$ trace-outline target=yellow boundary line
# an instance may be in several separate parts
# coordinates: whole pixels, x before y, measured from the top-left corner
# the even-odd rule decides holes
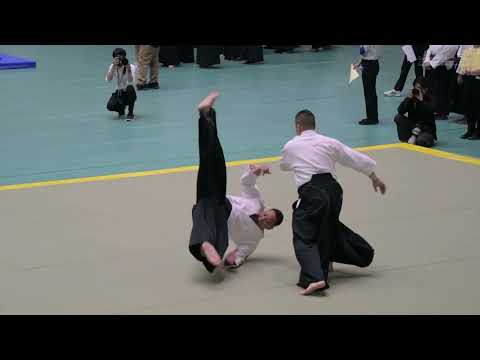
[[[156,175],[196,171],[199,166],[185,166],[181,167],[137,172],[124,173],[109,175],[67,179],[46,181],[20,184],[6,185],[0,186],[0,191],[27,189],[59,185],[73,184],[104,181],[108,181]],[[355,148],[356,150],[364,152],[397,148],[418,152],[441,158],[458,161],[475,165],[480,165],[480,159],[456,154],[438,150],[430,149],[398,142],[397,144],[388,144]],[[227,167],[239,166],[249,164],[254,164],[269,163],[279,161],[281,157],[268,157],[264,158],[227,162]]]

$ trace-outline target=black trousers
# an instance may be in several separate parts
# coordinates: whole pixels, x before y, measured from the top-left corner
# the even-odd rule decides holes
[[[395,91],[402,91],[404,87],[412,64],[408,61],[406,56],[404,56],[403,63],[402,63],[400,75],[394,87]],[[417,79],[419,76],[423,76],[423,69],[422,60],[417,60],[414,62],[415,66],[415,73]]]
[[[227,224],[231,209],[231,205],[226,196],[226,188],[227,180],[225,160],[222,147],[218,138],[216,123],[216,114],[213,108],[207,116],[200,114],[199,123],[199,156],[200,160],[197,178],[197,188],[196,203],[193,207],[192,212],[192,217],[193,223],[189,245],[189,249],[191,253],[197,260],[201,261],[209,272],[213,272],[214,268],[201,253],[201,244],[206,241],[210,242],[216,249],[222,258],[228,246],[228,228]]]
[[[246,60],[248,64],[249,63],[254,63],[263,62],[264,60],[263,47],[261,46],[246,46],[242,48],[242,55],[241,53],[242,60]]]
[[[300,200],[298,208],[296,201],[293,205],[293,218],[292,222],[294,251],[301,268],[300,276],[297,285],[306,289],[310,283],[328,280],[329,262],[334,262],[355,265],[361,267],[366,267],[372,262],[374,255],[374,249],[359,235],[340,222],[339,217],[341,211],[343,196],[343,190],[336,180],[329,174],[321,174],[313,176],[311,181],[300,187],[298,191]]]
[[[465,101],[467,120],[468,128],[471,132],[475,130],[480,131],[480,79],[476,79],[475,76],[464,76],[464,81],[465,93],[466,101]]]
[[[440,66],[436,68],[429,71],[427,79],[432,90],[433,102],[435,112],[441,114],[449,114],[451,105],[451,100],[450,96],[451,90],[451,82],[452,72],[444,66]]]
[[[366,108],[367,119],[375,121],[378,121],[378,102],[376,90],[376,79],[378,75],[379,71],[379,64],[378,60],[362,60],[361,64],[363,68],[362,73],[362,78]]]
[[[401,142],[407,142],[412,135],[412,132],[416,124],[410,119],[406,116],[397,114],[394,120],[397,126],[397,131],[398,137]],[[428,147],[432,147],[434,144],[434,135],[428,132],[422,131],[417,136],[415,144],[419,146]]]
[[[120,116],[125,114],[125,107],[128,107],[128,114],[133,116],[134,104],[137,98],[136,91],[132,85],[128,85],[125,90],[115,91],[111,96],[107,104],[107,108],[109,111],[118,112]]]

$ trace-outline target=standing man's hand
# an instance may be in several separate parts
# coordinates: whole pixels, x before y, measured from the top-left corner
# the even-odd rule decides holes
[[[432,70],[432,67],[430,63],[425,63],[425,70]]]
[[[372,180],[372,185],[374,189],[375,192],[379,192],[377,191],[380,190],[381,194],[384,195],[386,191],[386,186],[381,179],[377,177],[375,173],[372,173],[370,176],[371,182]]]

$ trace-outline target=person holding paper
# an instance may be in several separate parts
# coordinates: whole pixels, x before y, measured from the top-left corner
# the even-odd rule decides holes
[[[407,54],[405,54],[402,63],[400,75],[393,89],[392,89],[383,93],[386,96],[395,96],[399,97],[400,96],[406,82],[410,69],[412,65],[412,61],[408,60]],[[415,58],[414,62],[415,66],[414,68],[416,77],[423,76],[423,57],[425,53],[428,48],[428,45],[409,45],[413,51]]]
[[[284,171],[292,171],[298,191],[299,199],[293,203],[292,227],[294,251],[301,268],[299,279],[297,286],[303,288],[301,295],[307,295],[328,289],[329,262],[335,262],[365,267],[372,263],[374,255],[374,250],[367,241],[343,224],[339,219],[344,192],[334,176],[336,162],[342,164],[368,176],[372,182],[373,189],[383,194],[387,191],[385,184],[375,173],[376,162],[366,155],[354,150],[335,139],[324,136],[315,131],[315,116],[310,110],[302,110],[295,115],[295,130],[297,135],[283,147],[279,168]]]
[[[360,125],[373,125],[378,124],[378,100],[376,90],[376,81],[379,71],[379,60],[381,45],[360,45],[360,55],[361,59],[359,63],[354,65],[354,69],[362,68],[362,77],[367,117],[359,122]]]
[[[427,147],[432,147],[437,140],[436,126],[431,98],[428,93],[428,86],[425,77],[417,77],[413,83],[414,87],[411,92],[398,107],[398,113],[394,120],[397,126],[398,137],[401,142],[407,142],[415,145]]]

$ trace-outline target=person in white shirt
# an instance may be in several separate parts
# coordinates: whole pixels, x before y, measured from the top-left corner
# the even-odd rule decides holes
[[[464,85],[464,94],[463,92],[464,99],[465,111],[467,122],[467,130],[461,137],[462,139],[475,140],[480,140],[480,73],[476,73],[473,69],[466,69],[461,66],[459,66],[457,70],[458,76],[458,81]],[[480,45],[463,45],[461,48],[462,52],[468,48],[480,48]]]
[[[379,73],[379,61],[381,46],[379,45],[360,45],[360,54],[361,58],[359,63],[354,65],[355,68],[362,68],[362,78],[366,109],[366,118],[358,122],[361,125],[374,125],[378,124],[378,100],[376,90],[376,79]]]
[[[283,215],[278,209],[266,209],[256,184],[256,177],[269,173],[269,169],[265,167],[250,166],[241,178],[242,192],[241,196],[226,196],[226,187],[227,181],[225,160],[222,148],[218,137],[216,123],[216,114],[212,106],[219,94],[213,91],[199,104],[198,109],[200,114],[199,123],[199,153],[200,161],[197,179],[197,198],[192,210],[192,217],[193,223],[189,246],[190,253],[206,267],[207,271],[212,272],[222,264],[222,259],[227,249],[229,237],[237,244],[237,248],[226,257],[224,264],[228,267],[236,267],[241,265],[247,257],[251,255],[264,235],[264,229],[270,230],[282,223]]]
[[[106,79],[109,82],[115,79],[115,91],[111,96],[107,104],[107,108],[109,111],[118,112],[119,118],[125,118],[125,108],[128,107],[127,121],[130,121],[134,119],[134,104],[137,98],[135,90],[132,84],[133,82],[133,76],[131,67],[126,56],[126,51],[121,48],[116,48],[112,54],[113,60],[107,72]]]
[[[339,217],[342,205],[343,190],[333,176],[337,162],[364,174],[370,178],[375,191],[380,190],[383,195],[386,190],[385,184],[376,176],[374,170],[377,162],[367,156],[350,148],[339,141],[319,134],[315,130],[315,115],[308,110],[302,110],[295,116],[295,126],[297,135],[283,147],[280,165],[281,170],[293,172],[296,185],[298,189],[299,199],[293,205],[293,215],[292,222],[294,251],[301,268],[298,286],[304,289],[301,294],[306,295],[329,288],[328,282],[329,262],[335,262],[355,265],[361,267],[366,267],[373,261],[374,249],[359,235],[340,222]]]
[[[433,101],[437,120],[447,120],[450,111],[451,95],[451,88],[452,70],[454,66],[454,59],[460,45],[430,45],[425,56],[424,65],[426,73],[426,77],[430,84],[429,86],[432,90]]]
[[[398,97],[402,96],[402,92],[406,82],[412,63],[408,60],[406,55],[404,55],[402,64],[401,69],[400,75],[393,89],[384,92],[384,95],[390,97],[394,96]],[[423,77],[424,70],[423,67],[423,57],[429,45],[411,45],[416,57],[414,71],[415,69],[415,78]]]

